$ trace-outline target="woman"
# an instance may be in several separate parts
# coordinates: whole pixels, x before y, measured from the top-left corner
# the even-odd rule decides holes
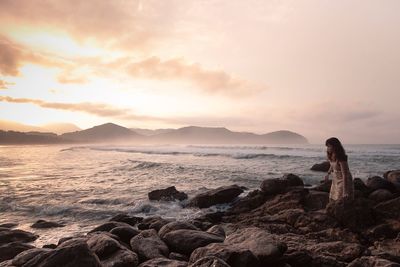
[[[328,174],[325,178],[327,181],[330,173],[333,173],[332,183],[330,191],[330,201],[336,201],[340,199],[353,200],[354,198],[354,194],[353,179],[348,166],[347,156],[343,147],[340,141],[337,138],[333,137],[326,140],[327,152],[327,156],[330,163],[330,168]]]

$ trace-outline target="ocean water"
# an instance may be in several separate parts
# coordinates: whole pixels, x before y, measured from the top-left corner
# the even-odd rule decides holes
[[[223,146],[187,145],[143,146],[56,146],[0,146],[0,223],[13,222],[19,223],[19,228],[37,233],[41,237],[35,242],[38,246],[51,243],[57,243],[59,238],[86,232],[121,212],[143,217],[157,215],[168,218],[189,219],[210,211],[226,209],[227,205],[214,206],[206,210],[183,208],[180,202],[152,202],[147,199],[147,192],[174,185],[180,191],[186,192],[190,197],[208,188],[213,188],[224,185],[236,184],[247,187],[249,191],[257,188],[264,179],[277,178],[286,173],[298,174],[308,184],[317,184],[324,178],[324,173],[311,171],[309,167],[326,159],[325,145]],[[347,145],[346,150],[349,157],[349,165],[353,176],[363,179],[376,175],[382,176],[385,171],[400,168],[400,145]],[[42,230],[31,229],[30,225],[38,219],[43,219],[65,223],[67,227]]]

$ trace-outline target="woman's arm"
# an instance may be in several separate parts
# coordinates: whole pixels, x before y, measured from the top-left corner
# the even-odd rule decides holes
[[[349,196],[350,189],[351,187],[350,182],[352,182],[352,180],[350,176],[349,171],[348,163],[345,161],[340,161],[339,163],[341,170],[341,171],[343,178],[343,187],[344,185],[343,192],[343,198],[348,198]]]
[[[325,181],[328,181],[329,180],[329,176],[331,172],[332,174],[333,170],[331,163],[330,166],[326,176],[325,177]]]

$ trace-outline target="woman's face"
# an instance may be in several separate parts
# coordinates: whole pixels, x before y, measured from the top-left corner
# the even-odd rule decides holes
[[[327,153],[328,159],[332,160],[334,159],[333,146],[328,144],[327,147]]]

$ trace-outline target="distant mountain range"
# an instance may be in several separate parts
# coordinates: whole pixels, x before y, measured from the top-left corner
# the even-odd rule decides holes
[[[152,130],[135,128],[130,129],[111,123],[106,123],[92,128],[66,133],[59,135],[54,133],[33,131],[28,132],[6,131],[0,130],[0,144],[25,144],[70,143],[123,143],[146,144],[303,144],[308,143],[308,140],[300,134],[289,131],[278,131],[260,135],[247,132],[234,132],[222,127],[204,127],[190,126],[177,129],[164,129]]]

